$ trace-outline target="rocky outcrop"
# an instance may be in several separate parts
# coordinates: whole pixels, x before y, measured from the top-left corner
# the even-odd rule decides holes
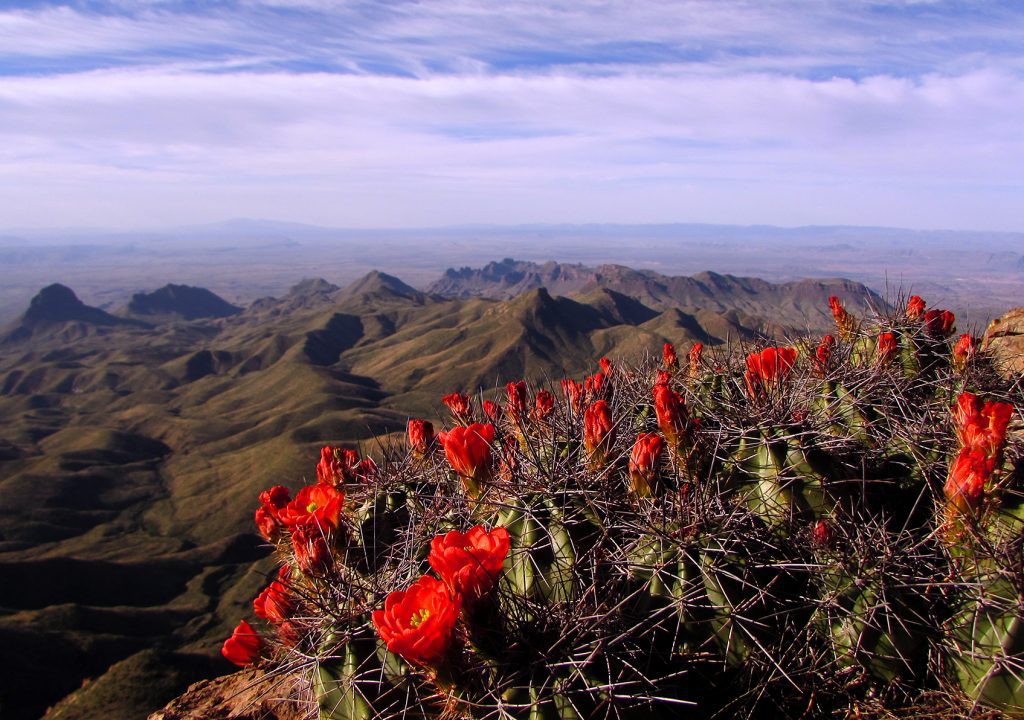
[[[982,348],[992,354],[1000,370],[1007,375],[1024,374],[1024,306],[1010,311],[1001,317],[992,321],[984,334]]]
[[[246,720],[311,720],[318,716],[318,709],[311,692],[298,673],[287,675],[268,674],[256,669],[246,669],[233,674],[195,684],[164,708],[150,715],[149,720]]]

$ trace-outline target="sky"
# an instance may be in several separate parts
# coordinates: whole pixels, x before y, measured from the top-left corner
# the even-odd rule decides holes
[[[0,228],[97,227],[125,229],[173,226],[249,217],[353,228],[539,223],[703,223],[798,225],[832,224],[1022,231],[1024,224],[1024,3],[1017,0],[573,0],[545,2],[478,0],[232,0],[85,0],[70,3],[6,0],[0,4]]]

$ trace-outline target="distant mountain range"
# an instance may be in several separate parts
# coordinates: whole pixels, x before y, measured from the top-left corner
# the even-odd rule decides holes
[[[676,278],[612,265],[596,267],[505,260],[477,269],[450,270],[423,291],[376,271],[341,289],[323,279],[304,280],[279,298],[262,298],[241,309],[205,289],[174,285],[137,295],[118,313],[87,306],[63,285],[46,286],[0,335],[0,636],[0,664],[9,669],[0,697],[5,718],[36,718],[45,708],[72,693],[49,717],[140,717],[178,692],[191,680],[228,669],[216,651],[273,570],[253,533],[252,516],[258,491],[275,484],[297,486],[311,477],[321,444],[344,444],[373,453],[375,439],[403,431],[409,416],[438,417],[439,396],[450,391],[492,391],[510,379],[582,377],[602,354],[617,359],[657,351],[669,340],[685,352],[694,340],[712,344],[800,330],[820,332],[832,327],[826,299],[835,293],[856,313],[884,302],[865,286],[840,279],[777,284],[710,273]]]

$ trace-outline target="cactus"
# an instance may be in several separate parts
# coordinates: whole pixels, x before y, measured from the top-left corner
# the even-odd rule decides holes
[[[1024,711],[1024,605],[1020,567],[1024,512],[1016,410],[1024,405],[1022,388],[997,376],[982,353],[962,353],[951,363],[952,315],[917,307],[889,317],[855,318],[834,302],[840,340],[721,352],[708,359],[696,348],[682,372],[673,348],[656,360],[608,363],[584,382],[562,381],[564,395],[510,382],[506,408],[488,398],[480,425],[470,396],[447,395],[455,426],[435,437],[430,423],[411,422],[408,449],[392,442],[372,466],[351,451],[324,450],[317,485],[292,501],[282,487],[263,494],[257,517],[261,533],[278,548],[291,599],[262,614],[278,637],[231,659],[259,661],[310,678],[324,720],[359,720],[372,717],[580,719],[614,717],[832,716],[836,714],[919,712],[954,716],[979,706],[1012,712]]]

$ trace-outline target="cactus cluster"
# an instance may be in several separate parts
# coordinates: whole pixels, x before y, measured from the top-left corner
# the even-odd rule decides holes
[[[315,687],[321,717],[339,720],[400,717],[487,718],[723,717],[958,716],[977,710],[1024,713],[1024,502],[1018,408],[1024,408],[1021,383],[1001,379],[969,334],[953,339],[954,317],[913,297],[889,317],[854,318],[834,299],[837,335],[780,346],[693,350],[682,367],[674,349],[628,366],[602,360],[600,371],[582,381],[563,379],[560,388],[532,387],[521,381],[486,399],[454,393],[442,399],[451,411],[450,429],[437,433],[426,420],[411,420],[406,442],[383,448],[379,462],[363,460],[353,451],[325,447],[314,484],[292,495],[282,486],[263,493],[256,523],[281,557],[281,572],[253,606],[275,632],[259,634],[244,622],[225,646],[225,655],[238,663],[263,662],[283,673],[304,673]]]

